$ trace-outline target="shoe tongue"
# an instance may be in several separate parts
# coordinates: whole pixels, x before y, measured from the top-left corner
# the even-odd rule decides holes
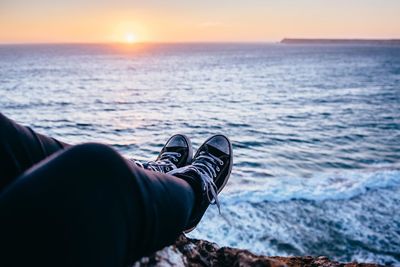
[[[223,151],[222,152],[219,148],[212,146],[214,145],[207,144],[207,149],[208,153],[209,153],[219,158],[223,156],[229,155]]]
[[[181,159],[185,159],[185,148],[181,147],[165,147],[165,149],[161,152],[156,160],[157,161],[162,159],[163,162],[165,159],[169,159],[170,162],[176,166]],[[175,156],[170,156],[172,155],[167,156],[163,154],[166,152],[171,152],[180,153],[182,157],[178,158]],[[178,159],[178,162],[173,161],[173,157],[174,158]]]
[[[165,152],[171,152],[180,153],[181,155],[185,155],[185,149],[184,147],[176,146],[172,146],[170,147],[165,147],[165,149],[161,151],[161,152],[159,156],[160,156]]]

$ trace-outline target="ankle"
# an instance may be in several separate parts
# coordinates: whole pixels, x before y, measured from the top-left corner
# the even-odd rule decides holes
[[[187,182],[191,187],[194,193],[195,197],[195,204],[200,203],[203,194],[202,189],[202,185],[198,176],[199,176],[197,173],[193,172],[189,173],[181,173],[171,174],[174,176]]]

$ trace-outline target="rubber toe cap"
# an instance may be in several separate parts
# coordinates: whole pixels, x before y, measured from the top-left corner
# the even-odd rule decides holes
[[[217,135],[213,137],[206,143],[206,144],[211,146],[215,148],[228,155],[230,154],[230,144],[226,137],[225,137],[221,135]]]

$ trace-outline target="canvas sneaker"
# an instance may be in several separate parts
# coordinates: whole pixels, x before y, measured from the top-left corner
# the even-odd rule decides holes
[[[134,159],[129,160],[140,167],[145,169],[150,170],[157,172],[166,173],[178,168],[185,166],[191,163],[193,156],[193,150],[192,145],[190,139],[186,136],[182,134],[176,134],[171,137],[166,143],[160,152],[156,160],[154,161],[142,162],[138,160]]]
[[[196,203],[188,224],[184,231],[185,233],[192,231],[200,221],[204,214],[210,204],[216,204],[220,212],[220,205],[218,199],[218,195],[227,183],[233,166],[233,161],[232,144],[226,136],[222,135],[215,135],[208,139],[201,145],[193,159],[192,163],[184,167],[178,168],[167,173],[183,179],[189,183],[195,191],[196,197]]]

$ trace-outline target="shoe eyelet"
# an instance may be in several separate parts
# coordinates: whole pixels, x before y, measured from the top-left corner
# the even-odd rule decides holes
[[[170,170],[169,167],[166,167],[166,171],[169,171]]]
[[[174,160],[173,158],[174,162],[178,162],[178,159],[174,158]]]
[[[220,170],[220,169],[217,165],[216,169],[218,173]]]
[[[221,161],[219,164],[222,166],[224,163]]]
[[[177,157],[181,157],[181,154],[179,153],[178,152]]]

